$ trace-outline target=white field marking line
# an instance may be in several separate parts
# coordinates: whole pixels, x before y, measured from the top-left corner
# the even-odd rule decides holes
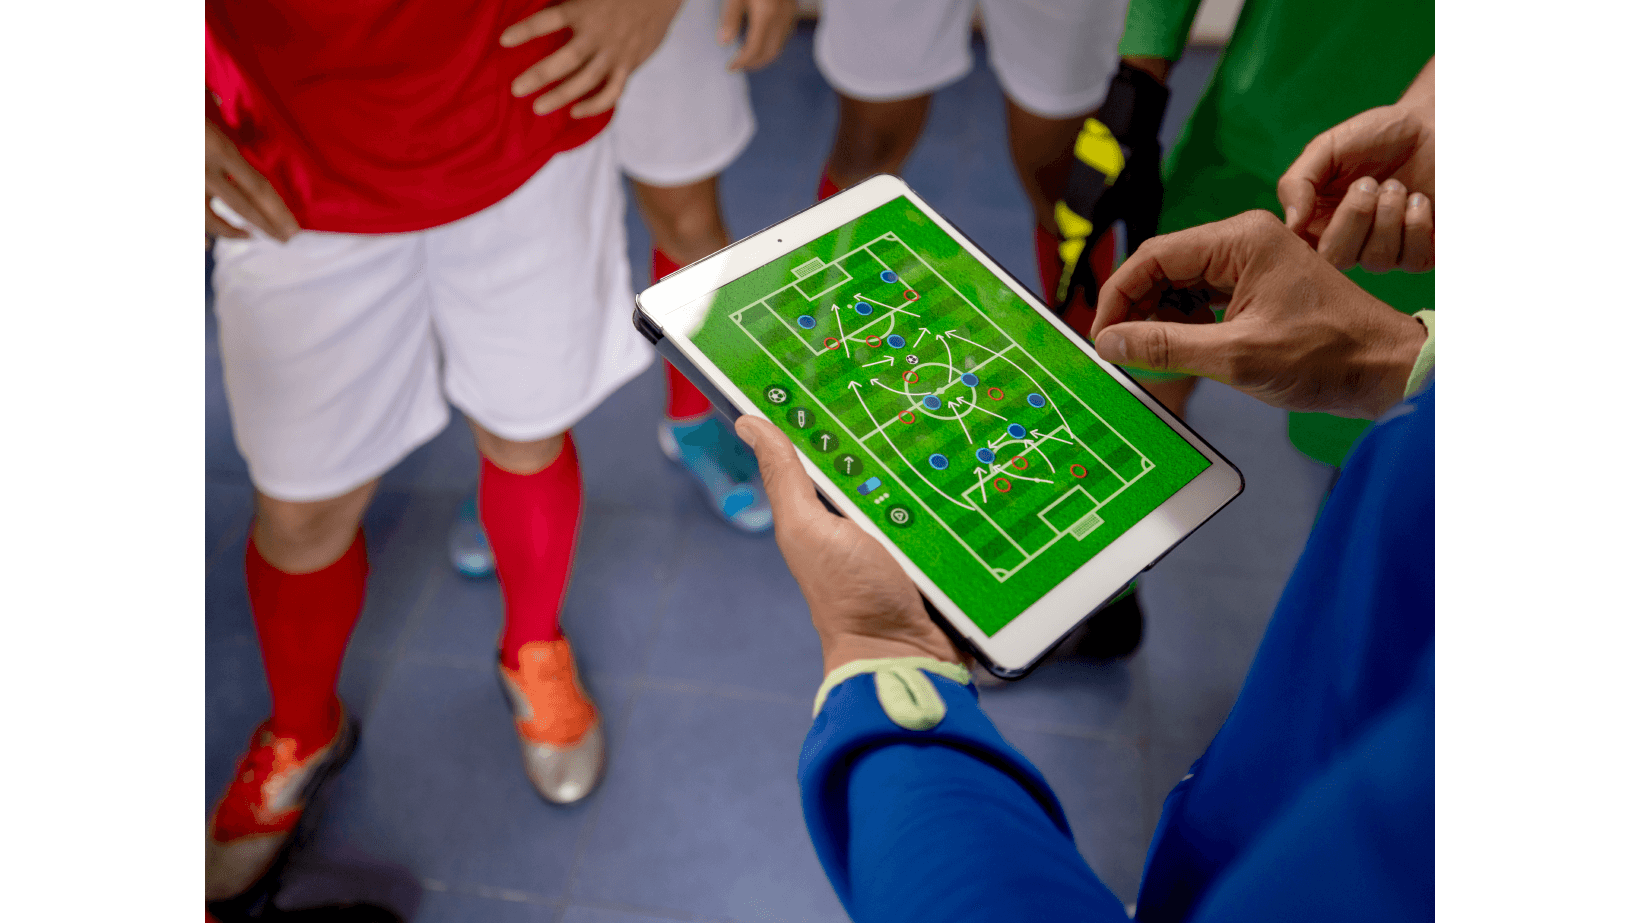
[[[895,446],[894,439],[889,439],[889,444],[894,450],[894,454],[900,457],[900,461],[905,462],[905,466],[917,472],[917,477],[922,477],[923,483],[933,488],[934,492],[950,501],[953,507],[962,507],[966,510],[973,510],[973,505],[966,505],[960,500],[956,500],[948,493],[944,490],[940,490],[940,486],[928,479],[927,475],[923,475],[923,472],[917,471],[917,466],[912,464],[912,460],[905,456],[905,452],[900,451],[899,446]],[[848,382],[848,386],[854,393],[854,397],[858,398],[859,402],[859,409],[866,411],[866,417],[875,424],[877,420],[876,416],[871,416],[871,408],[866,407],[866,399],[859,391],[859,382]],[[876,452],[872,452],[872,456],[886,473],[889,467],[882,463],[882,459],[876,459]],[[956,530],[951,530],[951,526],[945,526],[945,521],[941,520],[940,525],[951,531],[951,534],[956,534]],[[973,549],[969,549],[969,554],[973,554]],[[990,566],[981,560],[981,564],[986,564],[987,568]],[[861,443],[861,449],[867,444]],[[865,450],[871,453],[871,448]],[[926,508],[928,503],[923,503]],[[976,553],[973,557],[979,557]],[[896,476],[894,480],[899,480]],[[934,511],[930,509],[930,514]],[[906,490],[910,490],[908,486]],[[963,547],[966,548],[966,543]]]
[[[790,331],[812,355],[817,357],[823,354],[824,349],[817,349],[810,345],[808,338],[796,329],[770,305],[765,301],[759,301],[747,306],[731,316],[734,321],[744,329],[744,323],[741,316],[752,307],[761,306],[773,317]]]
[[[956,380],[956,375],[954,363],[954,359],[949,342],[946,338],[947,335],[936,335],[936,340],[942,343],[947,350],[948,356],[948,361],[947,365],[949,374],[947,388]]]
[[[1116,428],[1110,425],[1107,420],[1073,392],[1050,370],[1038,362],[1038,366],[1048,377],[1056,382],[1062,393],[1069,394],[1120,439],[1137,455],[1144,460],[1149,458],[1135,446]],[[976,312],[985,318],[1000,333],[1011,343],[1018,345],[1016,341],[987,314],[982,311],[948,281],[938,270],[933,267],[919,254],[907,245],[906,250],[921,263],[937,278]],[[1027,378],[1035,382],[1034,377],[1025,372]],[[1064,415],[1060,413],[1062,420]],[[1056,405],[1056,412],[1059,412]]]
[[[909,391],[909,382],[903,382],[904,386],[904,390],[897,390],[889,386],[882,383],[880,379],[874,377],[868,380],[868,384],[873,384],[898,396],[905,396],[912,405],[918,405],[917,398],[925,396],[933,392],[920,392],[913,396]]]
[[[979,475],[978,482],[981,494],[981,503],[988,503],[985,490],[985,484],[987,476],[982,466],[977,466],[973,469],[973,473]]]
[[[902,306],[881,302],[856,293],[853,297],[858,301],[863,301],[886,309],[895,313],[903,313],[913,317],[921,317],[921,315],[910,311]]]
[[[1119,481],[1126,485],[1131,482],[1114,469],[1115,468],[1098,453],[1093,451],[1075,430],[1070,428],[1067,421],[1055,402],[1045,396],[1045,400],[1047,400],[1061,420],[1061,425],[1050,432],[1056,433],[1063,430],[1070,434],[1075,440],[1075,444],[1080,445],[1082,449],[1099,462],[1103,466]],[[1026,379],[1030,381],[1033,387],[1041,388],[1032,375],[1010,358],[1003,356],[1001,352],[995,352],[995,355],[1016,368]],[[1102,417],[1099,417],[1100,421],[1114,434],[1120,438],[1120,434],[1118,433],[1105,422]],[[979,349],[987,349],[984,347],[953,334],[958,339],[962,339]],[[1135,476],[1134,481],[1152,469],[1147,468],[1141,471],[1140,474]],[[1131,444],[1124,439],[1122,440],[1126,443],[1132,448]],[[1137,455],[1138,450],[1134,450]],[[1143,455],[1138,456],[1143,459]]]
[[[1073,445],[1072,441],[1068,439],[1064,439],[1054,435],[1058,431],[1057,429],[1044,434],[1037,430],[1032,430],[1031,433],[1043,439],[1051,439],[1062,442],[1068,445]]]
[[[928,328],[924,327],[920,329],[921,333],[916,341],[912,344],[912,348],[919,344],[922,338],[929,334]]]
[[[862,342],[869,336],[878,336],[885,340],[896,329],[897,323],[895,319],[898,314],[904,313],[917,318],[921,316],[908,311],[890,306],[884,306],[888,312],[865,323],[849,336],[857,341]],[[884,319],[889,321],[888,328],[880,334],[867,334],[866,331]]]
[[[962,414],[958,413],[955,418],[963,430],[965,438],[971,447],[973,444],[973,439],[967,428]]]
[[[770,359],[780,371],[792,379],[802,392],[833,417],[839,428],[855,436],[861,444],[862,448],[883,471],[890,478],[911,496],[930,516],[934,520],[988,572],[994,576],[996,570],[973,549],[957,530],[953,529],[930,505],[928,501],[888,466],[878,454],[868,446],[865,440],[854,433],[853,429],[847,425],[835,411],[823,401],[797,376],[756,337],[742,325],[737,325]],[[850,384],[870,420],[875,423],[875,419],[865,406],[857,382]],[[966,508],[963,504],[952,501],[955,506]],[[903,461],[905,456],[899,455]]]
[[[892,366],[895,357],[889,356],[883,359],[868,363],[861,364],[861,368],[871,367],[880,364],[887,363]]]
[[[973,368],[968,371],[977,375],[984,367],[1007,351],[1015,347],[1011,344],[1000,352],[992,352],[991,356],[978,364]],[[940,389],[941,392],[953,386],[949,383]]]

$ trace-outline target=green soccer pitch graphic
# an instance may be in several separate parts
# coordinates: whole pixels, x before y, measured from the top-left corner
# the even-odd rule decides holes
[[[710,294],[702,327],[690,338],[990,636],[1209,466],[1206,459],[902,196]]]

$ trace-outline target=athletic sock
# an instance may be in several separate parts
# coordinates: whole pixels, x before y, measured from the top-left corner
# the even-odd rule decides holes
[[[666,417],[674,421],[691,419],[709,413],[712,408],[711,401],[669,362],[662,360],[666,371],[667,391]],[[652,248],[652,282],[657,282],[681,267],[658,248]]]
[[[482,458],[479,487],[479,512],[493,551],[504,604],[505,622],[500,656],[507,669],[519,670],[518,651],[523,643],[554,640],[560,637],[559,614],[573,563],[582,498],[581,481],[577,454],[572,436],[566,432],[560,455],[543,470],[521,476],[504,470]]]
[[[823,168],[817,194],[817,200],[822,201],[830,197],[840,191],[840,187],[835,184],[829,175],[829,172]]]
[[[267,562],[251,540],[247,543],[246,572],[250,601],[272,699],[271,731],[277,736],[298,740],[297,758],[304,758],[333,739],[341,716],[337,707],[336,685],[347,642],[363,606],[368,568],[365,538],[362,529],[341,558],[316,572],[290,575]]]

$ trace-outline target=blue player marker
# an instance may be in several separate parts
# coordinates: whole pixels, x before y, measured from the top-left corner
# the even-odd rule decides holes
[[[970,372],[966,372],[961,375],[960,380],[962,384],[971,388],[976,387],[979,381],[977,376]]]
[[[1006,428],[1009,435],[1017,439],[1023,439],[1027,434],[1026,428],[1019,424],[1015,423],[1010,425]]]
[[[799,326],[805,329],[813,329],[816,325],[816,319],[812,316],[804,314],[800,316],[797,320]]]
[[[939,410],[942,404],[940,397],[933,395],[927,395],[921,400],[924,406],[931,410]]]
[[[929,463],[935,470],[944,470],[949,466],[949,461],[944,455],[936,453],[929,457]]]
[[[1032,393],[1027,396],[1027,402],[1031,407],[1041,408],[1045,406],[1046,402],[1045,398],[1040,394],[1036,393]]]
[[[890,270],[885,270],[881,272],[880,277],[884,283],[893,283],[898,281],[898,277],[897,274]]]
[[[873,309],[871,304],[863,301],[855,303],[854,308],[859,315],[864,316],[870,315]]]
[[[976,451],[976,458],[981,462],[987,464],[994,462],[995,458],[995,454],[990,448],[982,448]]]
[[[899,335],[895,334],[887,337],[886,342],[888,346],[895,349],[899,349],[905,347],[905,339]]]

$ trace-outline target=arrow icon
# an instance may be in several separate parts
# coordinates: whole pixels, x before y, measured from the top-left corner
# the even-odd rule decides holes
[[[954,380],[955,376],[954,361],[949,343],[943,334],[941,335],[936,335],[936,340],[942,343],[947,350],[948,356],[948,385]]]
[[[846,331],[841,322],[840,315],[840,308],[834,304],[833,307],[834,315],[839,331],[839,340],[844,349],[846,357],[851,358],[848,343],[848,337]]]
[[[982,502],[988,502],[986,495],[985,484],[989,474],[985,468],[977,466],[972,471],[979,476],[978,483],[981,489],[982,497]]]
[[[923,327],[918,329],[920,329],[921,333],[915,342],[912,344],[913,348],[920,343],[921,339],[929,333],[929,328]]]
[[[966,397],[960,396],[952,399],[952,404],[965,404],[969,406],[973,409],[990,415],[999,419],[1006,420],[1007,418],[1001,415],[985,409]]]
[[[862,367],[870,367],[878,364],[889,363],[892,367],[895,357],[893,356],[888,356],[884,358],[873,362],[863,364]]]
[[[1045,434],[1038,430],[1034,429],[1029,431],[1031,435],[1036,437],[1040,440],[1050,439],[1068,444],[1073,444],[1070,440],[1051,434]]]

